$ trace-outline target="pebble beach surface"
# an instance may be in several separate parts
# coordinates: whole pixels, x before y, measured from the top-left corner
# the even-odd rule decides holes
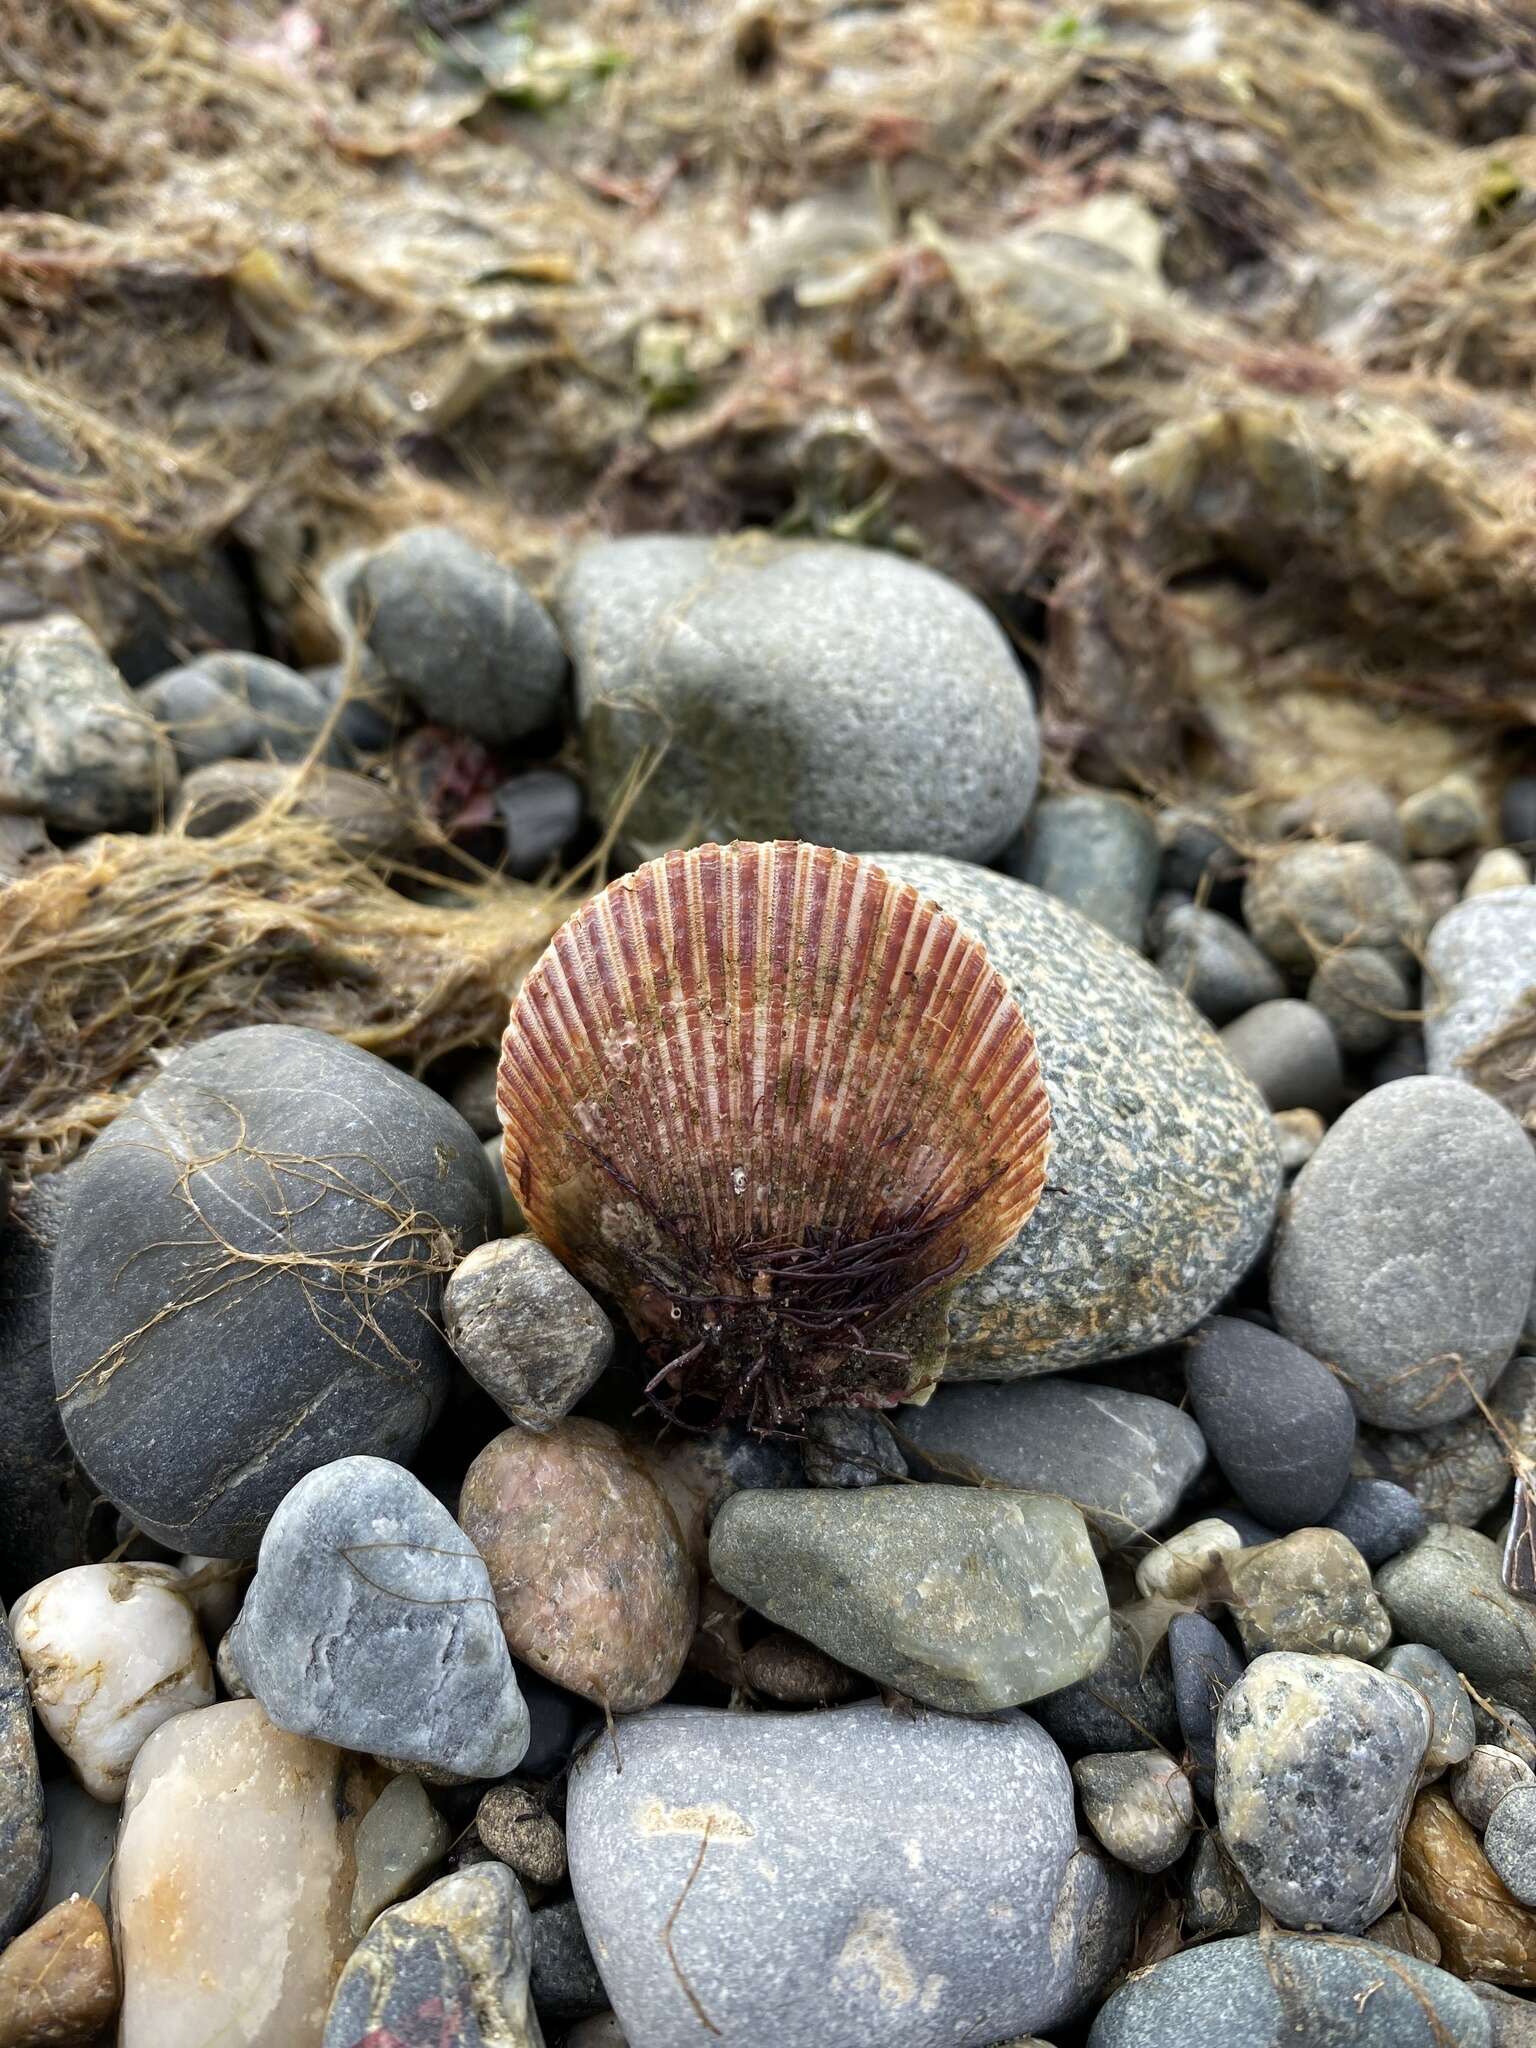
[[[0,803],[62,861],[102,829],[145,829],[202,775],[247,817],[263,776],[317,776],[356,860],[412,845],[412,889],[451,897],[415,807],[449,760],[492,764],[480,804],[437,801],[434,841],[528,874],[612,839],[609,874],[706,841],[806,841],[868,862],[793,869],[817,906],[779,972],[810,1003],[822,926],[848,911],[835,996],[859,1030],[805,1051],[808,1149],[840,1118],[849,1207],[723,1231],[753,1280],[719,1297],[676,1189],[693,1135],[720,1214],[758,1217],[816,1174],[766,1154],[770,1107],[733,1098],[723,1045],[762,1060],[773,978],[734,965],[655,1052],[689,949],[726,954],[746,867],[722,855],[664,868],[689,916],[632,929],[605,897],[626,1029],[559,1057],[587,999],[554,950],[523,985],[505,1047],[484,1031],[421,1072],[307,1023],[244,1022],[165,1052],[77,1158],[18,1177],[0,1239],[0,1995],[0,2048],[1052,2048],[1513,2048],[1536,2033],[1536,1558],[1505,1579],[1513,1480],[1536,1456],[1536,1163],[1523,1070],[1503,1052],[1536,989],[1536,893],[1485,789],[1348,782],[1234,824],[1110,788],[1041,786],[1034,680],[982,604],[937,572],[855,544],[652,534],[587,544],[539,587],[451,528],[425,525],[339,559],[327,588],[355,689],[238,647],[126,679],[86,624],[61,612],[0,627]],[[916,988],[942,954],[986,1013],[969,1093],[939,1094]],[[500,1137],[537,1061],[597,1164],[550,1182],[537,1145]],[[855,1201],[950,1146],[959,1204],[853,1229]],[[855,914],[875,904],[932,953],[880,982]],[[1029,1130],[975,1109],[1004,1072]],[[651,1138],[621,1158],[601,1135],[643,1112]],[[976,1254],[1007,1175],[1021,1214]],[[911,1110],[867,1129],[886,1074]]]

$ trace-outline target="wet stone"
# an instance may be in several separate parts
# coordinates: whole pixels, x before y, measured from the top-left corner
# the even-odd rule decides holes
[[[404,1468],[379,1458],[343,1458],[306,1477],[285,1497],[263,1536],[256,1575],[234,1632],[233,1655],[246,1682],[276,1726],[403,1764],[468,1777],[498,1777],[517,1767],[529,1744],[529,1720],[497,1621],[486,1564],[443,1506]]]
[[[1136,1750],[1151,1742],[1172,1745],[1177,1738],[1179,1724],[1174,1702],[1174,1682],[1167,1651],[1161,1644],[1147,1657],[1137,1636],[1122,1617],[1111,1610],[1110,1647],[1106,1656],[1087,1678],[1033,1702],[1030,1711],[1069,1757],[1095,1751]]]
[[[1502,1584],[1500,1548],[1477,1531],[1434,1525],[1420,1543],[1380,1568],[1375,1583],[1398,1637],[1434,1647],[1486,1697],[1507,1702],[1524,1716],[1536,1709],[1536,1610],[1515,1598]]]
[[[1320,1524],[1338,1500],[1348,1479],[1357,1426],[1348,1395],[1323,1363],[1278,1334],[1232,1317],[1215,1317],[1197,1331],[1186,1352],[1185,1367],[1192,1407],[1215,1459],[1245,1507],[1260,1520],[1281,1531]]]
[[[1423,1790],[1414,1805],[1401,1845],[1400,1882],[1404,1903],[1431,1926],[1441,1942],[1445,1967],[1461,1976],[1529,1987],[1536,1984],[1536,1913],[1516,1899],[1489,1862],[1481,1842],[1439,1787]]]
[[[99,1907],[83,1899],[58,1904],[0,1953],[0,2048],[91,2048],[118,2010],[117,1977],[108,1925]]]
[[[529,1989],[532,1934],[527,1904],[515,1877],[502,1864],[491,1862],[454,1872],[378,1918],[342,1970],[325,2021],[322,2048],[477,2048],[544,2048]]]
[[[543,1244],[527,1235],[493,1240],[476,1248],[454,1271],[444,1292],[444,1318],[447,1337],[460,1361],[514,1423],[535,1430],[549,1429],[595,1384],[614,1357],[615,1337],[612,1323],[594,1298]]]
[[[1223,1841],[1262,1904],[1285,1926],[1359,1933],[1391,1904],[1395,1892],[1397,1845],[1431,1733],[1431,1715],[1418,1691],[1349,1657],[1316,1657],[1280,1653],[1258,1657],[1222,1701],[1216,1742],[1216,1800]]]
[[[1071,1769],[1088,1824],[1104,1848],[1125,1866],[1147,1875],[1169,1868],[1187,1848],[1195,1820],[1193,1793],[1178,1763],[1161,1749],[1091,1754],[1078,1760]]]
[[[856,1671],[934,1707],[977,1714],[1029,1701],[1086,1677],[1101,1664],[1109,1648],[1108,1605],[1083,1519],[1067,1501],[1041,1495],[932,1485],[923,1487],[737,1493],[719,1511],[710,1540],[710,1569],[715,1581],[770,1619],[803,1636]]]
[[[874,1412],[843,1408],[826,1408],[813,1411],[805,1418],[805,1439],[802,1449],[807,1483],[819,1487],[860,1487],[906,1477],[908,1468],[887,1420]]]
[[[1143,806],[1125,797],[1104,791],[1085,791],[1042,798],[1035,806],[1025,830],[998,858],[1003,870],[1065,902],[1135,951],[1143,950],[1147,916],[1157,884],[1161,855],[1156,832]]]
[[[355,1847],[356,1874],[350,1908],[350,1925],[353,1938],[361,1939],[380,1912],[414,1890],[447,1853],[453,1837],[449,1825],[433,1805],[418,1777],[403,1773],[390,1779],[359,1825]]]
[[[1448,1787],[1454,1805],[1463,1818],[1480,1833],[1485,1829],[1495,1809],[1507,1792],[1518,1786],[1536,1787],[1536,1773],[1527,1762],[1503,1748],[1479,1741],[1449,1775]]]
[[[1345,1536],[1373,1569],[1420,1541],[1428,1525],[1424,1508],[1407,1488],[1388,1480],[1352,1479],[1331,1512],[1324,1518],[1324,1524]]]
[[[563,1883],[567,1867],[563,1831],[549,1812],[546,1799],[538,1788],[513,1781],[492,1787],[481,1800],[475,1816],[478,1837],[491,1854],[529,1884],[550,1887]]]
[[[1259,1005],[1283,997],[1286,985],[1276,966],[1254,944],[1239,924],[1217,912],[1189,903],[1173,908],[1163,920],[1157,955],[1158,971],[1215,1025],[1222,1025]]]
[[[1337,1109],[1343,1090],[1343,1071],[1339,1044],[1326,1017],[1309,1003],[1286,998],[1258,1005],[1227,1025],[1221,1033],[1222,1045],[1239,1070],[1247,1076],[1274,1112],[1306,1107],[1327,1116]]]
[[[1536,1906],[1536,1785],[1517,1785],[1510,1788],[1493,1811],[1484,1831],[1483,1847],[1490,1864],[1515,1898],[1527,1906]]]
[[[1386,1647],[1393,1630],[1386,1611],[1372,1588],[1370,1572],[1359,1552],[1334,1530],[1307,1527],[1273,1543],[1240,1552],[1227,1566],[1234,1618],[1249,1657],[1268,1651],[1331,1653],[1370,1659]]]
[[[1471,1705],[1453,1666],[1438,1652],[1423,1644],[1409,1643],[1391,1648],[1381,1659],[1379,1668],[1413,1687],[1424,1700],[1431,1714],[1432,1732],[1423,1761],[1423,1770],[1434,1773],[1464,1760],[1473,1750],[1475,1734]]]

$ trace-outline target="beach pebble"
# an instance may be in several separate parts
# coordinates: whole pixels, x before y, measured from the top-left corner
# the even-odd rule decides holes
[[[1494,1811],[1507,1792],[1519,1786],[1536,1788],[1536,1773],[1527,1762],[1504,1748],[1479,1741],[1449,1774],[1448,1787],[1454,1805],[1463,1818],[1480,1833],[1486,1828]]]
[[[1221,1042],[1229,1056],[1263,1096],[1273,1111],[1307,1107],[1328,1116],[1337,1108],[1343,1091],[1343,1070],[1338,1042],[1325,1016],[1307,1002],[1286,998],[1257,1005],[1221,1031]]]
[[[1425,1643],[1436,1649],[1484,1695],[1509,1702],[1522,1716],[1536,1712],[1536,1608],[1520,1601],[1503,1586],[1500,1547],[1474,1530],[1437,1525],[1414,1547],[1379,1568],[1376,1587],[1399,1639]]]
[[[921,889],[977,935],[1015,992],[1037,1041],[1054,1127],[1046,1187],[1027,1227],[996,1261],[961,1284],[951,1299],[947,1378],[1016,1379],[1136,1353],[1187,1331],[1246,1273],[1267,1237],[1280,1193],[1280,1172],[1269,1118],[1257,1093],[1227,1058],[1209,1027],[1158,972],[1075,911],[1023,883],[962,864],[896,854],[876,856],[888,873]]]
[[[511,1780],[491,1788],[481,1800],[476,1811],[476,1828],[480,1840],[493,1856],[506,1865],[528,1884],[549,1887],[563,1883],[568,1868],[562,1829],[548,1810],[547,1798],[535,1787]]]
[[[1428,1925],[1402,1907],[1397,1907],[1384,1914],[1366,1930],[1367,1937],[1384,1947],[1437,1966],[1441,1962],[1443,1950],[1439,1939]]]
[[[1337,1043],[1347,1055],[1360,1055],[1379,1051],[1400,1032],[1413,1006],[1408,976],[1396,957],[1386,951],[1360,946],[1327,955],[1319,963],[1307,989],[1307,1004],[1326,1019]]]
[[[1195,1769],[1195,1782],[1202,1795],[1209,1798],[1214,1788],[1215,1736],[1222,1700],[1244,1671],[1244,1660],[1219,1627],[1201,1613],[1175,1615],[1168,1627],[1168,1652],[1179,1728]]]
[[[251,1566],[248,1560],[222,1559],[194,1554],[185,1554],[177,1561],[185,1592],[206,1638],[216,1643],[234,1623],[251,1576]]]
[[[276,1726],[353,1750],[463,1777],[499,1778],[515,1768],[529,1747],[529,1719],[497,1621],[486,1564],[444,1506],[402,1466],[361,1455],[340,1460],[308,1475],[283,1499],[262,1538],[255,1578],[241,1610],[230,1648],[243,1677]]]
[[[1185,2048],[1197,2042],[1216,2048],[1494,2048],[1490,2019],[1471,1989],[1448,1972],[1369,1943],[1271,1931],[1189,1947],[1132,1976],[1108,2001],[1088,2033],[1088,2048]]]
[[[0,1615],[0,1947],[11,1940],[27,1923],[47,1877],[49,1846],[43,1791],[40,1781],[27,1683],[4,1620]]]
[[[1536,845],[1536,772],[1513,775],[1506,785],[1500,802],[1500,825],[1504,837],[1511,843]]]
[[[1271,1260],[1271,1304],[1285,1335],[1338,1370],[1361,1417],[1387,1428],[1425,1429],[1470,1411],[1509,1360],[1521,1332],[1536,1267],[1536,1152],[1511,1115],[1460,1082],[1423,1076],[1375,1089],[1343,1114],[1292,1186]]]
[[[1501,1747],[1536,1770],[1536,1731],[1529,1720],[1510,1705],[1493,1697],[1484,1698],[1475,1691],[1471,1695],[1474,1723],[1479,1743]]]
[[[177,771],[174,751],[86,625],[70,614],[59,612],[0,626],[0,809],[40,817],[53,827],[84,833],[142,825],[169,811],[176,793]]]
[[[555,2027],[592,2014],[607,2004],[607,1994],[593,1958],[576,1904],[569,1899],[538,1907],[532,1915],[533,1950],[531,1980],[534,2002],[542,2020]]]
[[[1274,1332],[1232,1317],[1215,1317],[1194,1334],[1184,1359],[1192,1409],[1213,1455],[1244,1507],[1278,1532],[1320,1524],[1339,1499],[1348,1480],[1356,1433],[1355,1417],[1346,1391],[1319,1360]]]
[[[1331,1653],[1369,1659],[1386,1647],[1393,1631],[1386,1611],[1372,1588],[1370,1572],[1360,1554],[1337,1531],[1314,1527],[1301,1529],[1275,1542],[1239,1552],[1227,1565],[1234,1619],[1249,1657],[1268,1651]]]
[[[154,1538],[179,1551],[248,1558],[277,1504],[304,1473],[353,1452],[409,1458],[441,1404],[453,1361],[434,1324],[444,1271],[497,1227],[497,1193],[483,1152],[466,1125],[436,1094],[371,1054],[317,1030],[258,1025],[221,1034],[177,1055],[75,1166],[56,1264],[53,1365],[64,1425],[80,1461],[110,1498]]]
[[[561,705],[567,670],[566,656],[550,616],[509,568],[450,528],[426,525],[402,532],[358,561],[350,561],[336,572],[345,607],[367,650],[382,671],[428,719],[497,747],[518,739],[553,720]]]
[[[781,1705],[824,1706],[841,1703],[860,1689],[857,1675],[814,1645],[788,1632],[774,1631],[759,1639],[745,1654],[743,1668],[748,1685]]]
[[[493,1240],[473,1250],[449,1278],[444,1295],[444,1325],[449,1342],[471,1376],[489,1393],[509,1419],[530,1430],[548,1430],[594,1385],[614,1357],[615,1328],[595,1299],[543,1244],[527,1235]]]
[[[1194,1600],[1213,1571],[1226,1557],[1244,1547],[1242,1535],[1222,1518],[1206,1518],[1187,1526],[1147,1553],[1137,1564],[1135,1575],[1136,1590],[1145,1598],[1160,1597],[1175,1600]]]
[[[118,2010],[118,1987],[110,1934],[101,1908],[85,1899],[60,1902],[0,1953],[0,2048],[91,2048]]]
[[[1243,916],[1251,937],[1271,959],[1287,969],[1310,974],[1322,956],[1344,946],[1383,948],[1411,947],[1422,931],[1422,913],[1401,866],[1377,846],[1361,841],[1339,844],[1310,843],[1287,848],[1255,864],[1243,891]]]
[[[1413,1808],[1401,1844],[1399,1881],[1404,1904],[1431,1927],[1441,1942],[1445,1967],[1460,1976],[1528,1987],[1536,1985],[1536,1913],[1516,1899],[1490,1864],[1481,1841],[1439,1787],[1422,1790]]]
[[[1433,926],[1426,948],[1427,1010],[1425,1032],[1430,1074],[1468,1080],[1523,1116],[1529,1107],[1529,1034],[1511,1029],[1525,1020],[1536,955],[1536,888],[1519,888],[1478,896],[1453,908]],[[1500,1036],[1508,1036],[1508,1047],[1500,1051]]]
[[[1325,784],[1312,793],[1290,800],[1277,812],[1274,823],[1277,834],[1347,842],[1370,842],[1395,859],[1402,859],[1406,849],[1402,825],[1395,802],[1383,786],[1364,777],[1345,777]]]
[[[1277,1147],[1283,1170],[1289,1176],[1299,1170],[1315,1153],[1325,1134],[1326,1124],[1317,1111],[1301,1108],[1276,1113],[1273,1122]]]
[[[1536,1784],[1513,1785],[1495,1807],[1484,1831],[1483,1847],[1490,1864],[1515,1898],[1527,1906],[1536,1906]]]
[[[542,1437],[514,1428],[496,1437],[470,1465],[460,1498],[459,1523],[486,1561],[501,1624],[512,1652],[556,1683],[617,1713],[635,1711],[661,1698],[676,1681],[691,1642],[697,1599],[696,1575],[676,1515],[635,1454],[613,1430],[596,1421],[567,1417]]]
[[[1074,1379],[1050,1377],[1011,1383],[942,1384],[926,1405],[900,1409],[894,1423],[909,1460],[934,1478],[984,1479],[1006,1487],[1062,1494],[1075,1503],[1110,1544],[1119,1545],[1157,1528],[1170,1517],[1206,1462],[1206,1444],[1193,1419],[1166,1401]]]
[[[907,1476],[907,1466],[886,1418],[872,1411],[843,1408],[823,1408],[809,1412],[805,1420],[802,1452],[807,1483],[823,1487],[860,1487]]]
[[[1396,1879],[1396,1848],[1432,1731],[1431,1711],[1416,1690],[1351,1658],[1268,1653],[1255,1659],[1222,1701],[1216,1736],[1216,1800],[1223,1842],[1260,1901],[1283,1926],[1359,1933],[1393,1902]]]
[[[444,1859],[452,1843],[452,1829],[431,1802],[418,1776],[402,1773],[391,1778],[360,1822],[355,1843],[356,1874],[350,1908],[350,1926],[353,1939],[361,1939],[381,1911],[418,1888],[427,1874]]]
[[[213,1673],[190,1600],[176,1568],[147,1562],[77,1566],[34,1587],[11,1611],[11,1631],[29,1682],[35,1712],[88,1792],[107,1803],[121,1799],[134,1758],[151,1732],[169,1718],[214,1702]]]
[[[137,686],[175,665],[223,648],[245,648],[253,645],[257,630],[246,585],[224,545],[204,546],[193,555],[159,560],[138,558],[133,611],[123,636],[114,645],[114,657],[125,679]]]
[[[1195,1813],[1192,1790],[1177,1761],[1159,1749],[1089,1754],[1072,1765],[1072,1774],[1088,1825],[1105,1849],[1120,1862],[1142,1874],[1154,1874],[1170,1867],[1184,1853],[1193,1832]]]
[[[975,598],[942,575],[891,553],[822,542],[787,542],[751,531],[720,539],[658,534],[589,542],[574,557],[555,596],[556,615],[571,647],[592,803],[605,823],[621,818],[625,837],[644,855],[703,840],[796,838],[861,852],[880,846],[987,861],[1012,839],[1029,811],[1038,776],[1039,740],[1029,688],[1002,630]],[[637,789],[633,771],[655,748],[661,761]]]
[[[1489,850],[1480,856],[1473,867],[1461,891],[1463,901],[1509,889],[1530,887],[1532,880],[1531,863],[1512,848],[1502,847]]]
[[[1167,1647],[1160,1642],[1150,1653],[1122,1614],[1110,1611],[1110,1648],[1105,1658],[1087,1678],[1031,1703],[1031,1713],[1070,1758],[1097,1751],[1135,1750],[1151,1741],[1172,1747],[1177,1741],[1179,1724],[1174,1702],[1174,1685]]]
[[[922,1487],[737,1493],[718,1511],[710,1541],[710,1573],[726,1590],[858,1672],[932,1706],[963,1713],[983,1713],[1023,1703],[1089,1676],[1109,1650],[1108,1601],[1082,1516],[1064,1499],[1005,1491],[931,1485]]]
[[[1464,1760],[1471,1752],[1476,1738],[1471,1706],[1454,1668],[1441,1653],[1421,1643],[1407,1643],[1390,1648],[1379,1661],[1379,1668],[1402,1680],[1420,1693],[1431,1713],[1432,1733],[1422,1764],[1425,1771],[1433,1774]]]
[[[1467,775],[1455,774],[1412,794],[1398,808],[1408,852],[1415,857],[1441,859],[1457,855],[1476,845],[1489,829],[1486,807],[1476,784]]]
[[[138,692],[138,702],[167,730],[183,773],[212,763],[248,756],[286,763],[301,761],[312,752],[330,713],[330,704],[312,681],[277,661],[244,651],[207,654],[189,665],[164,672]],[[321,757],[336,761],[340,752],[333,744]]]
[[[172,817],[173,828],[193,838],[220,837],[280,801],[293,817],[322,826],[339,847],[361,859],[399,857],[412,851],[422,839],[422,825],[416,810],[398,790],[379,781],[318,762],[298,776],[293,766],[261,760],[219,761],[194,770],[185,776]]]
[[[1473,1526],[1497,1506],[1509,1489],[1511,1477],[1508,1456],[1481,1413],[1476,1412],[1423,1432],[1391,1431],[1369,1432],[1362,1447],[1373,1467],[1387,1474],[1415,1497],[1428,1519]]]
[[[893,1711],[873,1700],[812,1714],[744,1714],[668,1705],[624,1724],[622,1772],[605,1744],[589,1750],[571,1774],[567,1828],[574,1895],[614,2009],[632,2048],[672,2048],[701,2034],[695,2000],[724,2042],[806,2048],[918,2048],[966,2036],[990,2042],[1053,2027],[1099,1987],[1123,1956],[1136,1906],[1134,1890],[1078,1851],[1071,1782],[1058,1749],[1027,1715],[1013,1712],[986,1719]],[[660,1940],[636,1940],[634,1930],[663,1928],[696,1862],[701,1870],[673,1924],[672,1954]]]
[[[1286,985],[1276,966],[1254,944],[1239,924],[1218,912],[1190,903],[1176,905],[1162,921],[1156,964],[1165,978],[1214,1024],[1222,1025],[1259,1005],[1283,997]]]
[[[1068,904],[1135,951],[1143,950],[1148,912],[1157,886],[1161,855],[1157,834],[1144,808],[1133,800],[1108,791],[1089,790],[1042,798],[1031,813],[1026,829],[999,856],[1000,868]]]
[[[523,880],[534,881],[563,854],[581,828],[585,802],[583,788],[574,778],[557,769],[539,768],[514,776],[497,786],[492,797],[505,834],[507,871]]]
[[[1219,1834],[1213,1829],[1200,1833],[1184,1886],[1183,1929],[1189,1936],[1246,1934],[1257,1930],[1261,1910],[1253,1892],[1221,1846]]]
[[[87,1793],[72,1777],[51,1778],[44,1787],[50,1854],[47,1883],[36,1907],[40,1914],[77,1894],[96,1903],[111,1918],[110,1877],[119,1818],[118,1806],[104,1804]]]
[[[352,1944],[350,1924],[357,1828],[380,1788],[376,1769],[332,1747],[275,1730],[255,1702],[232,1702],[177,1716],[157,1729],[139,1752],[128,1782],[112,1881],[123,1990],[120,2048],[262,2048],[318,2042],[333,1985]]]
[[[325,2019],[321,2048],[479,2048],[544,2048],[529,1986],[532,1933],[527,1903],[514,1875],[493,1860],[456,1871],[380,1915],[342,1969]]]

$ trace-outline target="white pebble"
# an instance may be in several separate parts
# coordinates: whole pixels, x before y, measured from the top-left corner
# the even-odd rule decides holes
[[[1161,1597],[1177,1600],[1190,1599],[1197,1593],[1205,1577],[1223,1556],[1243,1549],[1243,1539],[1237,1530],[1219,1518],[1207,1518],[1188,1526],[1147,1553],[1135,1570],[1136,1589],[1144,1598]]]
[[[1501,847],[1485,852],[1475,864],[1461,892],[1463,900],[1505,889],[1530,886],[1532,879],[1531,865],[1513,848]]]

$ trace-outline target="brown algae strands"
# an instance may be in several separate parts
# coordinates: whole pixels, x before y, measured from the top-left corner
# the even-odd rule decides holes
[[[992,1261],[1027,1221],[1043,1189],[1051,1119],[1032,1031],[982,945],[946,913],[866,859],[784,840],[673,852],[613,884],[562,927],[519,993],[504,1040],[499,1081],[507,1173],[532,1230],[585,1281],[615,1298],[660,1367],[649,1389],[667,1411],[697,1396],[717,1415],[777,1429],[826,1404],[886,1404],[924,1394],[940,1377],[947,1345],[945,1298],[956,1281]]]

